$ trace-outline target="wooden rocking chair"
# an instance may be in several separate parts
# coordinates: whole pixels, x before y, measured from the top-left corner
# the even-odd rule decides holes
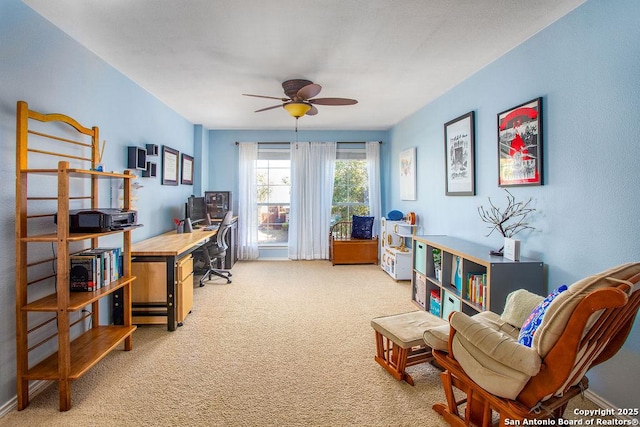
[[[452,426],[508,426],[507,420],[519,420],[521,426],[524,419],[557,419],[562,416],[569,400],[587,388],[588,381],[584,374],[591,368],[611,358],[623,345],[632,327],[640,304],[640,290],[634,288],[640,277],[640,262],[617,267],[575,283],[562,293],[550,304],[536,333],[531,350],[539,353],[540,365],[537,374],[520,378],[524,386],[504,393],[507,380],[494,381],[497,377],[487,380],[487,369],[496,369],[496,347],[508,348],[512,358],[507,362],[508,369],[519,369],[513,358],[513,350],[522,350],[515,347],[522,345],[495,330],[487,331],[472,318],[460,312],[451,313],[448,352],[433,350],[434,359],[446,370],[440,375],[447,402],[432,406]],[[454,388],[463,392],[467,396],[457,401]],[[527,369],[523,366],[519,374]]]

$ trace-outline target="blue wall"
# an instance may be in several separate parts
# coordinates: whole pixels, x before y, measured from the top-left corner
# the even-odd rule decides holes
[[[520,201],[533,197],[537,211],[534,222],[537,232],[518,234],[523,240],[523,255],[542,259],[548,265],[548,288],[554,288],[621,263],[640,260],[637,211],[640,206],[640,178],[637,153],[640,142],[640,25],[640,2],[633,0],[591,0],[471,77],[393,128],[391,132],[391,173],[384,182],[388,196],[385,211],[393,208],[417,212],[426,233],[453,235],[494,247],[502,246],[499,236],[484,237],[488,230],[478,217],[477,206],[486,205],[488,197],[504,207],[504,191],[497,186],[497,113],[537,97],[543,97],[544,185],[539,187],[514,187],[509,189]],[[446,197],[444,187],[444,147],[443,124],[469,111],[476,112],[476,197]],[[619,407],[636,407],[638,402],[636,390],[638,374],[628,375],[629,368],[640,366],[640,330],[637,320],[628,341],[615,359],[593,370],[589,376],[593,392]],[[417,150],[418,201],[401,201],[398,195],[398,156],[400,151],[415,146]]]
[[[101,140],[107,140],[104,161],[107,170],[123,171],[126,167],[126,146],[150,143],[169,146],[187,154],[194,155],[194,126],[130,80],[86,49],[18,0],[1,0],[0,5],[0,141],[4,161],[0,163],[0,174],[6,180],[1,189],[0,218],[3,225],[0,229],[0,299],[3,305],[0,316],[0,408],[15,397],[15,365],[14,263],[15,167],[16,101],[21,100],[27,101],[32,109],[45,113],[62,113],[73,117],[85,126],[99,126]],[[132,234],[134,242],[173,228],[172,217],[182,215],[184,200],[194,191],[192,186],[162,187],[158,178],[141,178],[137,180],[145,187],[138,191],[138,205],[146,208],[139,211],[139,222],[146,225]],[[101,190],[101,201],[109,206],[109,200]],[[162,163],[158,157],[158,173]],[[105,316],[109,310],[101,310]]]

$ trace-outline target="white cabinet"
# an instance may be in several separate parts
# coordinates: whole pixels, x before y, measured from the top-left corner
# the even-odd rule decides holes
[[[381,239],[382,253],[380,267],[396,280],[411,280],[412,272],[412,258],[411,239],[415,233],[416,227],[401,220],[395,221],[389,220],[383,217],[381,220]]]

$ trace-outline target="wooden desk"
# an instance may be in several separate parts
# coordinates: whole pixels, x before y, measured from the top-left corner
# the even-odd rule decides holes
[[[188,255],[195,250],[206,243],[217,234],[217,229],[209,231],[202,229],[196,229],[191,233],[187,233],[179,234],[174,231],[165,233],[133,244],[131,250],[132,262],[163,262],[166,266],[166,305],[167,327],[169,331],[174,331],[177,325],[176,314],[177,305],[176,296],[176,281],[175,270],[178,260]],[[133,285],[135,289],[136,284],[134,281]],[[155,317],[159,314],[154,313]]]

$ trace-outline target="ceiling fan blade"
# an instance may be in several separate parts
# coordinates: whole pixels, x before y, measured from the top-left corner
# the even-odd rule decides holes
[[[314,99],[311,99],[307,101],[312,104],[323,105],[335,105],[333,106],[342,105],[350,105],[357,104],[358,100],[343,98],[318,98]]]
[[[244,96],[256,97],[269,99],[273,99],[280,100],[284,102],[289,101],[289,99],[287,98],[276,97],[259,95],[247,94],[241,94]]]
[[[319,94],[322,88],[321,86],[317,84],[312,83],[303,87],[297,91],[296,97],[302,100],[307,100],[314,97]]]
[[[314,106],[312,105],[310,110],[305,114],[310,116],[318,114],[318,109]]]
[[[261,109],[255,111],[256,113],[278,108],[280,108],[285,104],[279,104],[281,105],[277,105],[268,107]]]

